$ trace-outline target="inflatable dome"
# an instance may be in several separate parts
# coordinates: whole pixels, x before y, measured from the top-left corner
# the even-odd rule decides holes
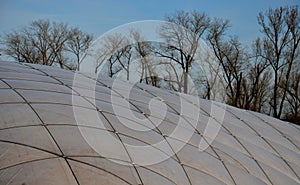
[[[168,91],[141,84],[133,84],[108,78],[96,78],[89,74],[73,72],[46,66],[8,62],[0,62],[0,184],[12,185],[34,185],[39,184],[50,185],[143,184],[153,184],[157,185],[176,184],[190,185],[205,184],[251,185],[258,184],[300,184],[300,127],[291,123],[281,121],[259,113],[239,109],[196,97]],[[122,91],[130,86],[130,92]]]

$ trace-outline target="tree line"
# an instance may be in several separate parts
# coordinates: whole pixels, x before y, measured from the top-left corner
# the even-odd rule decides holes
[[[82,55],[86,50],[89,46],[93,38],[91,34],[85,33],[76,27],[71,27],[64,23],[51,22],[48,20],[39,20],[31,22],[31,24],[17,31],[12,31],[11,33],[5,34],[1,36],[1,44],[2,46],[0,51],[4,54],[13,58],[19,62],[32,63],[46,65],[51,66],[56,65],[62,68],[72,70],[79,69],[80,59]]]
[[[224,92],[224,101],[228,104],[237,107],[264,113],[285,120],[300,124],[300,101],[299,97],[300,91],[300,51],[299,47],[300,37],[300,18],[297,6],[286,6],[268,10],[258,14],[257,19],[260,28],[261,36],[255,39],[250,47],[243,45],[237,36],[229,34],[230,21],[220,18],[210,18],[206,14],[195,11],[188,12],[178,11],[171,15],[166,16],[165,20],[171,24],[163,24],[158,32],[163,41],[162,43],[146,41],[138,30],[132,30],[129,36],[119,34],[109,35],[105,38],[104,46],[97,56],[97,64],[95,68],[96,73],[101,72],[99,67],[105,62],[105,75],[112,77],[118,76],[121,72],[125,72],[124,78],[129,79],[133,68],[138,70],[139,82],[149,84],[154,86],[191,94],[196,91],[199,97],[216,100],[220,91]],[[39,20],[18,32],[14,32],[4,35],[1,40],[2,45],[1,52],[21,62],[37,63],[45,65],[54,65],[73,70],[79,70],[81,58],[91,44],[92,36],[76,28],[70,28],[65,24]],[[205,69],[198,67],[199,62],[204,64]],[[201,70],[204,70],[206,75],[201,75]],[[189,78],[193,78],[193,84],[190,83]]]

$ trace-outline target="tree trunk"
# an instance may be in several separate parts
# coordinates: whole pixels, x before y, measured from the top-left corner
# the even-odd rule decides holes
[[[186,71],[185,69],[183,76],[184,74],[184,93],[186,93],[187,95],[188,91],[188,67],[186,67]]]
[[[273,95],[273,115],[275,118],[279,118],[277,114],[277,97],[278,81],[278,77],[277,70],[275,70],[275,74],[274,74],[275,76],[274,77],[275,79]]]

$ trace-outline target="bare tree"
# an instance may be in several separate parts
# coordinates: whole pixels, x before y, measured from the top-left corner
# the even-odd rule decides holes
[[[41,59],[36,48],[32,46],[32,45],[28,38],[24,34],[20,34],[15,31],[12,32],[4,36],[6,37],[2,39],[2,43],[5,47],[0,49],[6,55],[10,56],[16,60],[20,62],[33,63],[38,63],[42,60]]]
[[[105,37],[103,42],[103,47],[99,56],[97,59],[97,63],[95,69],[95,73],[99,73],[99,67],[101,67],[107,60],[108,62],[108,67],[107,65],[108,72],[108,76],[111,77],[112,77],[122,69],[118,66],[116,68],[116,63],[117,61],[113,59],[113,55],[121,48],[123,47],[125,37],[120,34],[112,34],[114,35],[109,35]]]
[[[58,53],[62,51],[62,47],[65,42],[67,39],[68,34],[67,29],[67,25],[65,24],[58,24],[54,22],[51,24],[49,20],[39,20],[31,23],[30,26],[24,29],[24,33],[27,38],[32,45],[32,46],[36,48],[39,54],[41,59],[41,63],[44,65],[50,65],[50,66],[58,62],[62,68],[62,66],[61,61],[57,61],[59,55]]]
[[[287,94],[287,102],[285,115],[285,119],[289,121],[296,122],[294,123],[300,124],[300,97],[300,73],[299,71],[300,69],[298,64],[297,70],[294,70],[291,75],[291,79],[288,85]]]
[[[150,84],[157,87],[158,84],[157,81],[158,80],[157,75],[154,70],[155,61],[153,60],[149,61],[149,57],[150,59],[153,54],[152,51],[153,51],[151,42],[147,42],[143,37],[140,32],[141,31],[136,30],[132,30],[131,29],[130,34],[133,40],[133,46],[136,54],[135,59],[137,59],[140,65],[141,70],[140,71],[141,73],[139,82],[145,82],[146,84]]]
[[[72,28],[69,32],[69,38],[67,42],[66,43],[66,49],[75,55],[75,62],[77,65],[77,69],[79,72],[80,68],[80,60],[85,51],[87,50],[90,45],[93,38],[92,35],[82,32],[80,29],[76,28]]]
[[[224,37],[225,33],[229,26],[229,21],[220,19],[214,19],[210,27],[209,32],[207,38],[210,44],[217,59],[220,63],[222,67],[224,75],[224,79],[226,82],[226,89],[228,98],[228,104],[240,107],[242,106],[240,100],[242,93],[242,88],[243,72],[245,68],[245,60],[247,60],[245,51],[240,42],[239,42],[237,37],[232,37],[227,40]]]
[[[58,63],[62,69],[66,67],[70,69],[72,69],[70,65],[69,67],[68,64],[67,57],[63,54],[65,50],[65,44],[69,38],[69,32],[68,27],[67,25],[63,23],[59,23],[53,22],[52,24],[52,28],[50,28],[49,37],[49,43],[50,51],[49,58],[53,52],[53,57],[51,57],[52,61],[50,61],[52,66],[53,63]]]
[[[161,50],[156,50],[156,54],[159,56],[170,59],[181,67],[183,76],[183,92],[187,93],[188,89],[188,77],[190,70],[191,64],[194,60],[194,57],[198,47],[199,41],[202,36],[207,29],[209,25],[209,18],[205,14],[201,14],[193,10],[191,13],[181,11],[174,14],[175,15],[167,16],[165,21],[172,22],[164,24],[160,30],[160,35],[165,41],[166,45],[161,45]]]
[[[261,31],[264,35],[263,40],[263,48],[264,52],[262,55],[269,63],[272,69],[274,74],[274,78],[273,91],[272,98],[270,104],[272,108],[273,116],[277,118],[280,118],[282,114],[287,93],[289,81],[290,81],[291,70],[294,64],[296,53],[300,40],[300,20],[298,12],[298,7],[281,7],[274,9],[270,9],[264,13],[260,13],[258,17],[258,22],[261,27]]]
[[[74,64],[70,57],[70,52],[76,55],[83,52],[88,47],[85,47],[78,49],[78,45],[72,43],[71,39],[74,39],[74,35],[75,31],[73,30],[78,30],[78,38],[76,37],[81,42],[85,38],[81,38],[80,31],[78,28],[69,29],[68,25],[64,23],[51,22],[48,20],[38,20],[33,22],[19,31],[14,31],[3,36],[2,35],[1,42],[2,46],[1,50],[4,54],[9,56],[15,59],[20,62],[35,63],[52,66],[53,65],[57,65],[62,68],[73,69],[76,64]],[[88,43],[91,41],[91,37],[85,42]],[[70,40],[68,47],[67,48],[66,44]]]
[[[260,39],[258,37],[252,46],[252,55],[254,56],[249,57],[249,65],[247,65],[247,70],[245,70],[245,77],[242,82],[243,97],[240,99],[244,102],[242,104],[244,109],[252,109],[250,110],[261,112],[266,103],[268,99],[270,85],[271,73],[269,69],[269,63],[261,56],[262,50],[262,44]]]
[[[132,58],[132,45],[128,43],[130,42],[127,40],[125,40],[125,45],[114,53],[113,58],[113,60],[117,61],[119,66],[121,66],[126,72],[126,80],[129,80],[130,78],[130,66]]]

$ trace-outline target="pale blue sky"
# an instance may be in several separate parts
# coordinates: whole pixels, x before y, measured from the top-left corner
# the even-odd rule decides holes
[[[46,18],[60,22],[66,22],[70,25],[77,26],[83,30],[94,35],[95,38],[117,26],[134,21],[149,20],[163,20],[165,15],[174,13],[177,10],[186,10],[184,11],[196,10],[200,12],[204,12],[211,17],[222,17],[230,20],[232,26],[230,30],[230,34],[238,35],[242,42],[249,43],[259,35],[259,28],[257,22],[257,16],[260,11],[264,11],[271,7],[273,8],[286,5],[296,5],[300,3],[300,0],[210,0],[83,0],[0,0],[0,34],[7,32],[13,29],[17,29],[28,24],[34,20]]]

